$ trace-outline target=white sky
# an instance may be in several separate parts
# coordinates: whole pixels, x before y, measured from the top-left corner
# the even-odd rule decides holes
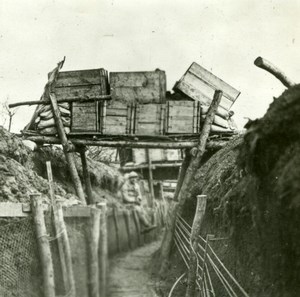
[[[66,61],[63,70],[73,70],[105,67],[109,71],[146,71],[158,68],[166,71],[169,91],[194,60],[242,92],[233,108],[240,126],[244,123],[243,117],[257,118],[263,115],[274,96],[278,96],[284,89],[280,82],[267,73],[252,64],[256,56],[262,56],[273,62],[295,81],[300,80],[300,28],[299,24],[300,10],[300,1],[225,0],[221,1],[211,0],[184,1],[174,0],[94,0],[90,1],[78,0],[53,1],[39,0],[0,0],[0,102],[9,97],[9,102],[28,100],[39,100],[49,71],[55,67],[57,62],[66,56]],[[13,123],[13,130],[18,131],[26,125],[32,114],[32,108],[20,107]]]

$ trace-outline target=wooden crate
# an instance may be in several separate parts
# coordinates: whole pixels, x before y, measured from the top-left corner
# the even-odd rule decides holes
[[[193,63],[186,72],[180,80],[180,81],[175,84],[174,89],[175,91],[179,91],[185,94],[191,98],[198,101],[203,105],[210,105],[212,101],[215,90],[223,90],[223,96],[219,106],[225,110],[228,111],[231,107],[237,98],[239,96],[240,92],[219,78],[196,63]]]
[[[110,72],[110,83],[111,93],[113,100],[126,102],[129,103],[164,103],[166,94],[166,77],[165,72],[160,70],[149,72]]]
[[[164,124],[165,110],[165,104],[139,104],[135,106],[134,121],[134,134],[139,135],[160,135],[164,134],[165,130]]]
[[[92,98],[95,99],[100,98],[101,95],[107,95],[109,87],[108,84],[108,75],[106,70],[102,69],[94,69],[90,70],[70,71],[64,72],[60,72],[56,84],[55,91],[57,99],[70,98],[79,98],[83,100],[83,102],[72,102],[71,127],[71,132],[95,132],[99,131],[99,118],[98,116],[99,102],[84,102],[84,99],[88,99]]]
[[[125,135],[131,133],[132,109],[131,105],[122,102],[112,101],[103,101],[100,105],[100,129],[102,134],[111,135]]]
[[[166,133],[173,134],[188,134],[199,133],[200,129],[200,104],[195,101],[187,101],[167,101],[166,116]]]

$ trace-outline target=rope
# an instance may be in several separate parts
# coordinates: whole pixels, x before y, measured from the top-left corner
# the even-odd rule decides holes
[[[211,289],[212,295],[215,296],[215,293],[211,278],[208,268],[207,264],[205,262],[205,270],[208,277],[209,284]]]
[[[178,232],[179,230],[182,236],[187,242],[188,243],[190,243],[190,238],[187,237],[183,232],[180,227],[176,228],[178,229]]]
[[[180,215],[176,216],[183,222],[188,229],[192,230],[192,226],[190,226]]]
[[[191,232],[189,231],[188,230],[184,225],[183,223],[178,220],[176,222],[178,225],[179,226],[184,230],[189,237],[191,236]]]
[[[177,239],[175,236],[175,244],[184,262],[187,268],[189,269],[189,265],[188,265],[187,261],[183,255],[183,252],[181,250],[177,241]]]
[[[183,242],[178,233],[177,232],[176,230],[175,232],[175,236],[177,236],[179,242],[181,247],[182,247],[184,252],[185,252],[188,257],[189,257],[190,253],[190,252],[189,250]]]
[[[209,244],[208,246],[209,248],[212,253],[215,257],[218,262],[228,275],[235,284],[243,294],[245,297],[249,297],[249,296],[245,291],[240,285],[234,277],[229,271],[223,263],[219,258],[215,252]]]

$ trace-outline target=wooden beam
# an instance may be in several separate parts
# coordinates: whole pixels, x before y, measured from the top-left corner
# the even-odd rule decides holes
[[[100,228],[100,220],[102,215],[100,210],[95,207],[91,207],[91,214],[89,226],[89,234],[88,238],[89,254],[88,262],[89,274],[89,297],[100,297],[99,276],[99,250]]]
[[[163,148],[168,149],[168,148],[172,149],[191,148],[197,146],[197,141],[187,141],[173,142],[167,141],[163,142],[145,141],[129,141],[131,140],[123,141],[114,141],[85,139],[69,139],[69,143],[70,142],[75,145],[99,146],[106,147],[113,147],[136,148]],[[44,136],[25,136],[25,138],[34,142],[41,144],[61,144],[59,138],[52,136]],[[216,150],[220,149],[226,145],[229,141],[221,140],[210,140],[207,145],[205,149],[212,150]]]
[[[54,274],[52,258],[46,227],[45,223],[44,214],[44,208],[43,210],[41,195],[39,194],[31,194],[31,203],[32,207],[37,239],[42,270],[43,280],[43,292],[45,297],[55,297],[55,291]]]
[[[151,155],[149,150],[147,147],[146,151],[146,155],[148,168],[148,178],[150,193],[151,199],[150,203],[150,207],[153,208],[155,196],[154,193],[153,179],[152,166]]]
[[[61,143],[64,151],[72,181],[77,195],[79,199],[82,203],[86,204],[86,202],[85,197],[80,178],[79,177],[76,166],[74,156],[72,150],[71,145],[68,141],[65,131],[57,101],[54,93],[49,93],[50,100],[52,105],[52,109],[54,118]]]
[[[95,204],[95,198],[93,194],[91,182],[90,175],[88,168],[88,165],[86,155],[86,148],[85,146],[81,146],[79,147],[78,148],[80,153],[82,165],[83,177],[84,179],[87,196],[87,203],[90,204]]]
[[[275,76],[282,84],[288,88],[296,84],[290,79],[278,68],[270,62],[267,60],[261,57],[258,57],[254,62],[255,65],[260,68],[265,70]]]
[[[57,100],[58,103],[62,103],[81,102],[92,102],[96,101],[109,100],[111,99],[111,95],[100,95],[95,98],[68,98]],[[14,108],[19,106],[30,105],[28,106],[35,105],[48,105],[52,103],[48,100],[32,100],[30,101],[25,101],[13,103],[8,105],[10,109],[11,108]]]
[[[195,297],[196,295],[197,267],[198,262],[197,259],[197,253],[199,249],[199,245],[198,244],[200,240],[199,238],[201,227],[205,212],[206,208],[207,196],[205,195],[197,195],[197,205],[193,222],[191,233],[191,241],[190,252],[189,267],[187,284],[186,293],[185,297]]]
[[[192,157],[188,167],[185,173],[184,179],[178,195],[178,202],[170,215],[170,223],[166,228],[161,248],[161,263],[160,274],[163,275],[166,273],[169,262],[170,253],[173,242],[176,223],[177,214],[181,214],[183,207],[185,203],[191,196],[191,188],[190,184],[196,172],[200,165],[201,160],[206,148],[207,141],[209,134],[214,118],[217,109],[221,100],[223,94],[221,90],[216,90],[214,96],[214,97],[209,109],[202,129],[197,147],[196,153]]]

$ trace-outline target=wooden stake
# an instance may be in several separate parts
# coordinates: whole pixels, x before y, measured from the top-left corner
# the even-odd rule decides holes
[[[96,206],[101,209],[100,230],[100,250],[99,248],[100,254],[99,260],[100,262],[100,276],[99,280],[100,292],[100,296],[102,297],[106,297],[107,285],[106,287],[107,281],[107,273],[108,251],[108,244],[107,223],[107,208],[106,203],[100,203]]]
[[[214,96],[214,97],[207,114],[200,136],[196,154],[193,156],[187,169],[185,175],[181,188],[178,195],[178,202],[175,206],[173,212],[169,214],[170,218],[170,223],[166,228],[160,252],[161,259],[161,263],[160,274],[164,275],[167,270],[169,264],[169,260],[171,248],[173,241],[175,229],[176,221],[177,214],[181,214],[184,205],[186,200],[190,198],[191,194],[191,189],[190,184],[193,178],[195,173],[199,167],[203,155],[205,151],[207,141],[213,120],[217,109],[223,94],[222,91],[216,90]]]
[[[101,211],[94,206],[91,208],[91,212],[89,228],[89,238],[88,242],[89,250],[89,297],[100,297],[99,282],[99,256],[98,258],[99,253],[99,249],[100,227],[100,223]]]
[[[90,175],[88,168],[88,165],[86,155],[86,148],[85,146],[81,146],[80,148],[79,146],[79,150],[81,158],[83,174],[85,184],[87,195],[87,203],[90,204],[94,204],[96,203],[94,195],[93,195],[91,182]]]
[[[296,84],[286,76],[283,72],[270,62],[267,60],[261,57],[258,57],[254,62],[255,65],[260,68],[265,70],[275,76],[282,84],[288,88]]]
[[[151,199],[150,203],[150,207],[153,208],[155,196],[154,193],[153,179],[152,166],[151,155],[149,149],[147,148],[146,150],[146,154],[148,166],[148,173],[149,177],[148,178],[150,193]]]
[[[51,200],[53,212],[53,218],[55,233],[57,237],[60,232],[61,232],[59,224],[59,222],[57,214],[57,209],[54,191],[53,180],[51,164],[50,160],[46,162],[46,163],[49,187],[49,189]],[[68,293],[70,289],[70,285],[68,279],[68,274],[66,266],[66,262],[65,257],[62,239],[60,236],[57,239],[57,240],[59,255],[61,269],[64,286],[65,293]]]
[[[32,209],[32,211],[36,229],[37,240],[38,244],[43,276],[44,297],[55,297],[55,291],[54,274],[53,265],[50,247],[44,218],[44,213],[41,196],[40,194],[30,194]]]
[[[196,290],[197,268],[197,254],[199,247],[198,245],[200,232],[203,219],[205,213],[207,197],[206,195],[197,195],[197,205],[195,214],[192,227],[191,236],[190,256],[187,286],[185,297],[196,297]]]
[[[70,173],[76,192],[77,195],[80,201],[84,204],[86,204],[86,202],[81,182],[77,170],[74,157],[72,150],[71,145],[68,141],[64,128],[55,94],[54,93],[50,93],[49,95],[52,106],[53,115],[54,117],[57,129],[64,151],[69,168]]]
[[[116,237],[117,249],[119,253],[121,252],[120,239],[119,230],[120,230],[119,226],[118,215],[118,210],[117,208],[113,208],[113,216],[115,225],[116,233]]]
[[[60,203],[56,203],[55,209],[57,221],[58,226],[61,233],[61,239],[62,243],[65,262],[66,266],[67,276],[67,282],[69,286],[68,296],[73,297],[77,296],[76,295],[76,291],[74,275],[72,261],[72,257],[70,245],[66,227],[64,219],[63,211],[62,207]]]
[[[191,150],[187,149],[185,151],[185,157],[183,161],[180,169],[179,176],[177,182],[175,191],[173,200],[176,201],[178,201],[178,196],[184,180],[187,169],[190,163],[191,157],[190,151]]]

